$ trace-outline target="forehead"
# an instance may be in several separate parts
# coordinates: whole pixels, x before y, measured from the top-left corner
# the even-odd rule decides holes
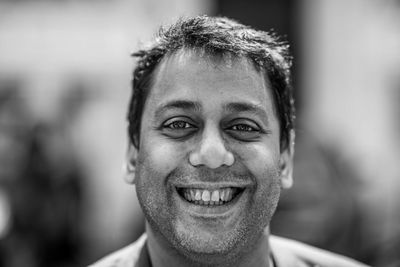
[[[156,103],[172,101],[178,99],[185,99],[202,103],[209,105],[213,103],[217,105],[226,104],[221,102],[235,102],[239,101],[263,107],[271,112],[274,110],[270,86],[268,81],[260,70],[259,72],[250,60],[244,57],[236,57],[232,56],[216,57],[198,51],[186,50],[181,50],[166,57],[155,70],[153,78],[154,78],[148,101],[149,105],[158,105]]]

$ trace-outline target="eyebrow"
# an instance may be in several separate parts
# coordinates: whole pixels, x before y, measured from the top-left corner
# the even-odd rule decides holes
[[[265,119],[268,124],[269,118],[266,111],[259,105],[243,102],[234,102],[223,105],[223,110],[233,113],[245,112],[249,112],[257,115]],[[197,112],[201,112],[202,108],[200,103],[195,101],[185,100],[173,100],[161,105],[155,112],[155,117],[161,117],[163,113],[164,113],[168,110],[173,109],[180,109],[192,111]]]
[[[173,100],[161,105],[155,112],[155,116],[158,117],[159,117],[166,111],[170,109],[179,109],[195,111],[201,111],[201,106],[199,102],[192,101],[186,100]]]
[[[234,103],[229,103],[225,105],[224,106],[224,110],[234,113],[245,112],[249,112],[257,115],[261,117],[266,119],[267,123],[269,121],[268,118],[269,118],[266,111],[260,105],[243,102],[232,102]]]

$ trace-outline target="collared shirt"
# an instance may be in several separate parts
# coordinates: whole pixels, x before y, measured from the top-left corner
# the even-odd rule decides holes
[[[307,245],[303,243],[288,239],[271,235],[269,240],[272,253],[272,256],[275,267],[366,267],[368,266],[346,257]],[[147,248],[147,237],[144,233],[137,241],[128,246],[109,255],[88,267],[152,267]]]

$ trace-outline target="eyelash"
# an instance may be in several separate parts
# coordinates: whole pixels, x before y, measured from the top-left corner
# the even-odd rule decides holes
[[[163,125],[163,128],[167,128],[177,130],[183,129],[196,128],[195,126],[190,123],[187,122],[182,120],[177,120]],[[257,129],[254,127],[247,124],[241,123],[228,127],[227,129],[230,129],[235,131],[248,132],[256,132],[261,130]]]
[[[163,128],[176,129],[183,129],[196,128],[193,125],[185,121],[179,120],[175,120],[177,121],[174,121],[170,123],[163,126]],[[184,124],[184,126],[185,127],[180,127],[176,124]],[[179,125],[182,126],[183,126],[183,125]]]
[[[258,131],[260,130],[256,129],[253,127],[246,124],[237,124],[230,127],[231,128],[236,131],[249,132],[253,132]],[[246,128],[244,129],[238,129],[240,128]]]
[[[252,141],[257,140],[261,137],[260,135],[267,132],[261,128],[254,122],[242,121],[245,119],[237,119],[233,121],[228,126],[224,128],[224,131],[233,138],[242,141]],[[182,117],[184,118],[173,118],[165,122],[161,127],[164,135],[173,139],[184,139],[188,138],[197,132],[198,128],[195,123],[188,122],[189,118]]]

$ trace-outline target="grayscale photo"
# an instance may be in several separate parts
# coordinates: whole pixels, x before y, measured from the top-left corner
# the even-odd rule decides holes
[[[0,0],[0,267],[221,267],[400,267],[400,60],[400,2],[395,0],[304,1],[170,0],[56,1]]]

